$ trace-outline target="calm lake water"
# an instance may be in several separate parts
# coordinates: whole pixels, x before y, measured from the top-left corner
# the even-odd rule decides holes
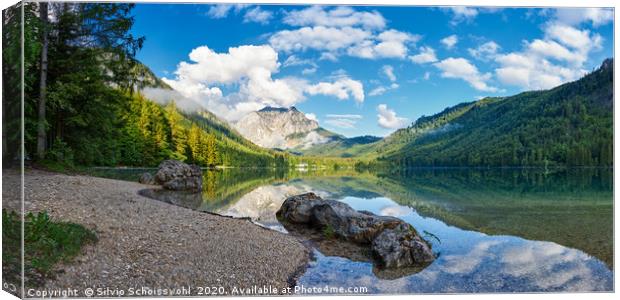
[[[284,232],[288,232],[276,219],[275,214],[287,196],[313,191],[323,197],[342,201],[359,210],[367,210],[379,215],[388,215],[398,217],[412,224],[432,245],[439,258],[424,269],[381,270],[374,267],[366,249],[333,240],[309,237],[309,244],[313,246],[315,257],[297,283],[306,287],[367,287],[370,293],[427,293],[577,291],[613,291],[613,171],[609,169],[542,170],[538,169],[421,169],[395,174],[358,173],[351,171],[300,173],[231,169],[205,172],[203,194],[162,193],[155,195],[158,199],[194,209],[238,217],[248,217],[258,224]],[[95,175],[135,180],[142,170],[98,170]]]

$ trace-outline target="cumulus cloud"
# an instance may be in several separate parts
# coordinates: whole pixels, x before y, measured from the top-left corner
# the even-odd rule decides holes
[[[407,44],[417,42],[420,38],[420,36],[391,29],[378,34],[374,40],[367,39],[349,48],[347,51],[348,55],[371,59],[380,58],[405,58],[408,52]]]
[[[457,6],[453,7],[450,7],[443,10],[445,10],[451,13],[453,17],[452,16],[451,24],[454,25],[464,21],[470,21],[474,19],[478,14],[478,10],[475,8],[463,6]]]
[[[269,23],[269,22],[273,16],[273,15],[272,11],[264,10],[257,6],[247,11],[244,16],[244,23],[248,23],[252,22],[261,24],[265,25]]]
[[[434,64],[434,66],[441,70],[441,77],[461,79],[469,83],[475,90],[490,92],[497,92],[498,89],[487,84],[491,77],[491,73],[480,73],[476,66],[470,63],[467,59],[461,58],[454,58],[450,57]]]
[[[361,119],[362,119],[362,115],[350,114],[327,114],[325,123],[335,127],[347,129],[355,128],[356,123]]]
[[[207,15],[212,18],[216,19],[220,19],[225,18],[229,15],[230,12],[233,12],[238,13],[248,6],[247,4],[219,4],[215,5],[212,5],[207,12]]]
[[[602,46],[602,38],[599,34],[593,33],[586,29],[582,30],[561,23],[548,23],[544,29],[544,38],[524,42],[524,48],[520,51],[507,53],[496,56],[495,60],[500,66],[495,71],[497,77],[502,83],[529,89],[548,89],[569,81],[575,80],[587,73],[583,67],[591,52],[599,50]]]
[[[495,13],[503,9],[499,7],[478,7],[478,8],[462,6],[456,6],[452,7],[443,8],[441,9],[452,16],[450,23],[451,25],[455,26],[462,22],[472,22],[479,14],[484,13]]]
[[[279,51],[288,52],[313,50],[321,52],[321,59],[336,61],[338,56],[345,55],[369,59],[386,58],[405,58],[408,52],[408,45],[418,41],[421,36],[392,29],[386,29],[386,22],[382,15],[375,11],[358,11],[349,7],[338,7],[330,9],[322,6],[314,6],[301,10],[295,10],[287,13],[283,21],[288,24],[301,27],[296,29],[276,31],[269,39],[270,44]]]
[[[591,23],[593,27],[601,26],[609,23],[613,21],[614,15],[613,9],[607,8],[559,8],[555,10],[555,19],[560,23],[568,25],[578,25],[582,23]]]
[[[484,43],[479,46],[476,48],[469,48],[468,51],[471,56],[477,59],[484,61],[488,61],[490,59],[494,59],[497,54],[497,53],[501,48],[498,44],[493,41],[489,41],[489,42]]]
[[[437,56],[436,58],[435,52],[433,48],[424,46],[420,48],[420,53],[409,57],[410,60],[415,63],[420,64],[435,62],[437,61]]]
[[[360,81],[353,80],[347,77],[337,79],[335,82],[322,82],[312,85],[307,86],[305,90],[308,94],[313,95],[319,94],[335,96],[337,98],[341,100],[345,100],[350,98],[353,98],[356,102],[360,103],[364,101],[364,94],[363,85]]]
[[[299,51],[304,51],[311,49],[321,51],[333,52],[350,47],[353,45],[360,43],[371,37],[372,34],[368,31],[362,29],[350,27],[339,28],[320,26],[314,27],[305,27],[294,30],[283,30],[276,33],[269,38],[270,44],[277,50],[286,52]]]
[[[378,120],[378,124],[382,127],[388,129],[394,129],[401,128],[407,125],[408,121],[406,118],[398,117],[393,110],[388,108],[386,104],[381,104],[377,106],[378,116],[377,114]]]
[[[362,102],[364,98],[363,85],[358,81],[342,75],[336,82],[320,82],[315,84],[309,83],[305,80],[293,77],[272,78],[279,70],[278,53],[268,45],[255,46],[251,44],[237,47],[231,47],[226,53],[218,53],[205,46],[197,47],[189,53],[190,62],[182,62],[178,64],[174,79],[164,78],[162,79],[185,98],[193,100],[201,106],[230,121],[237,120],[249,112],[254,111],[266,106],[289,107],[304,100],[306,94],[315,95],[321,94],[334,96],[342,100],[353,98],[358,102]],[[224,95],[223,89],[232,89],[238,87],[237,91]]]
[[[394,68],[390,65],[384,65],[381,70],[382,70],[383,74],[385,74],[393,83],[397,79],[394,73]]]
[[[366,12],[360,12],[348,7],[337,7],[330,10],[326,10],[321,6],[314,6],[304,9],[287,12],[283,22],[290,25],[297,26],[315,26],[338,27],[350,27],[357,26],[369,29],[381,29],[385,27],[386,21],[382,15],[378,11]]]
[[[458,42],[458,37],[455,35],[450,35],[440,40],[441,43],[448,49],[452,49]]]

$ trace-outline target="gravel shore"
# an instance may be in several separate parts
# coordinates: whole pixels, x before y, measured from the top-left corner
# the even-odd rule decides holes
[[[71,176],[28,169],[25,177],[26,211],[38,212],[46,209],[53,219],[81,224],[95,231],[99,239],[97,243],[84,247],[83,252],[70,263],[57,266],[57,277],[46,282],[44,289],[58,289],[73,288],[83,291],[88,288],[98,288],[123,291],[127,297],[130,288],[171,289],[191,287],[191,295],[199,295],[202,287],[208,287],[211,293],[216,286],[218,294],[223,291],[228,294],[245,289],[264,286],[276,288],[280,291],[293,283],[295,278],[304,268],[309,258],[309,252],[305,246],[292,236],[262,228],[249,221],[218,216],[179,207],[138,195],[138,191],[151,186],[130,182],[85,176]],[[19,208],[19,174],[15,171],[3,170],[3,196],[5,208]],[[94,296],[119,296],[94,294]]]

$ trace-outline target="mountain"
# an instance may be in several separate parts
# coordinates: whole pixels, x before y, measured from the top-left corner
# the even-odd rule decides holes
[[[312,145],[325,143],[329,141],[335,134],[320,128],[318,122],[307,118],[305,114],[301,112],[294,107],[286,108],[277,108],[268,106],[258,111],[252,112],[246,115],[233,125],[241,135],[258,145],[267,148],[291,149],[292,148],[306,148]]]
[[[353,157],[347,151],[352,152],[356,147],[378,141],[380,138],[372,136],[364,136],[349,138],[332,132],[320,127],[317,121],[308,118],[305,114],[294,107],[286,108],[269,107],[250,113],[234,124],[235,129],[246,138],[258,145],[266,148],[285,149],[292,153],[302,155],[340,157]]]
[[[549,90],[524,92],[510,97],[488,98],[451,107],[433,116],[420,118],[410,126],[397,131],[383,140],[371,145],[363,151],[363,155],[374,156],[392,166],[613,166],[613,59],[606,59],[598,69],[580,79]]]
[[[155,75],[149,68],[138,60],[134,60],[134,64],[131,70],[131,74],[135,79],[135,83],[136,89],[141,90],[148,87],[153,88],[159,88],[168,90],[172,90],[172,88],[162,80]]]

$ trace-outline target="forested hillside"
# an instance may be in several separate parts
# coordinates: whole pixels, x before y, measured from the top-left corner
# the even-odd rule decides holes
[[[409,127],[398,131],[389,137],[374,145],[372,150],[379,156],[379,160],[398,167],[407,166],[613,166],[613,60],[607,59],[599,69],[574,82],[562,85],[550,90],[526,92],[506,98],[487,98],[476,102],[457,105],[431,117],[422,117]]]
[[[24,133],[26,159],[42,163],[51,162],[69,165],[128,166],[155,166],[164,159],[173,158],[196,163],[205,166],[223,165],[228,166],[287,166],[287,157],[279,152],[263,149],[249,142],[208,111],[185,113],[178,110],[173,100],[162,106],[145,98],[140,91],[147,87],[169,89],[167,85],[134,57],[146,38],[129,34],[133,21],[131,4],[93,3],[25,3],[25,74]],[[20,6],[14,6],[3,11],[3,59],[3,115],[3,160],[7,166],[19,160],[20,130]]]

